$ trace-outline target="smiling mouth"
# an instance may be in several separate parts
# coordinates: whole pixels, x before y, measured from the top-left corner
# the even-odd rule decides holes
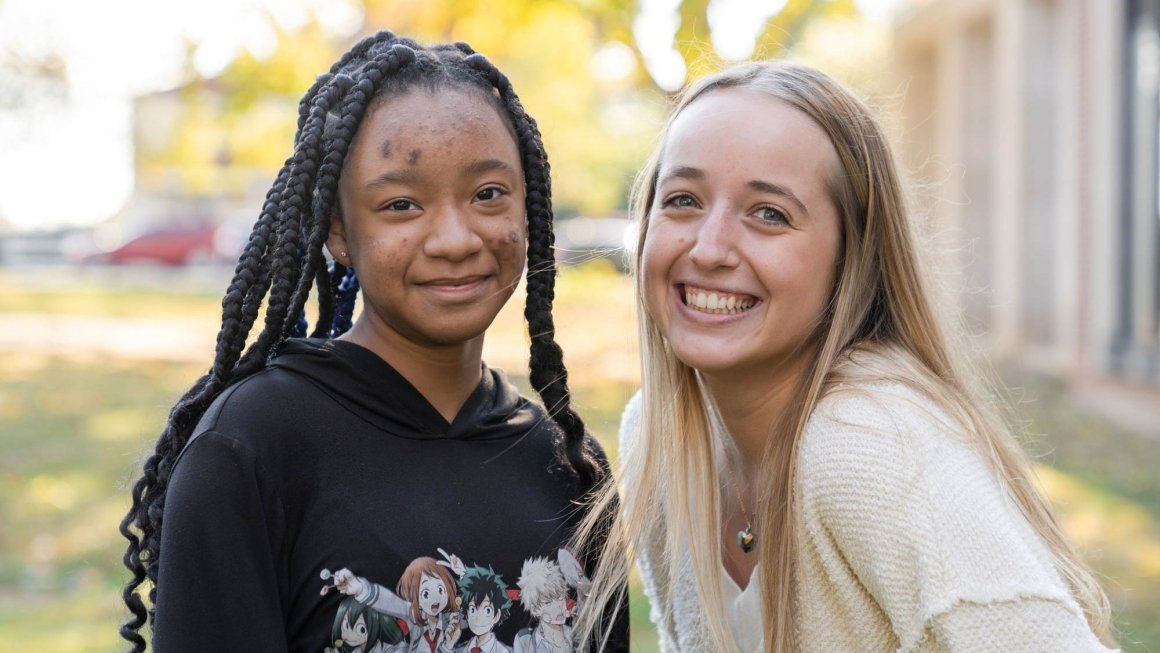
[[[488,277],[484,275],[475,275],[471,276],[458,278],[439,278],[430,280],[422,283],[421,285],[437,288],[454,289],[470,286],[482,282]]]
[[[733,293],[717,290],[710,290],[682,284],[679,289],[682,300],[685,305],[699,312],[717,315],[732,315],[741,313],[750,309],[760,301],[755,297],[747,294]]]

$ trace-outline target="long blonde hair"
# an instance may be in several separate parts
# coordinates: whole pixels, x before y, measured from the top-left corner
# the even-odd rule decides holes
[[[809,116],[828,135],[841,164],[826,183],[841,220],[841,244],[831,299],[811,339],[801,346],[812,348],[811,362],[785,414],[770,429],[770,439],[759,469],[759,504],[770,507],[757,519],[765,649],[778,652],[794,650],[793,582],[798,444],[805,425],[818,402],[838,384],[890,378],[914,388],[952,416],[991,466],[999,480],[1052,553],[1056,568],[1069,586],[1094,632],[1110,644],[1110,613],[1107,598],[1052,515],[1048,504],[1035,488],[1030,464],[1007,426],[983,376],[952,345],[936,311],[920,269],[906,203],[887,138],[866,106],[841,85],[814,68],[786,62],[755,62],[736,66],[693,83],[681,96],[662,135],[661,144],[639,176],[632,209],[639,222],[637,265],[646,239],[664,143],[673,119],[695,99],[720,88],[747,88],[768,94]],[[630,488],[619,510],[616,488],[606,487],[580,536],[580,542],[600,541],[605,561],[634,553],[645,540],[664,543],[658,601],[661,615],[669,615],[673,604],[665,588],[673,586],[684,550],[688,551],[706,624],[717,650],[736,649],[726,620],[720,583],[722,515],[709,412],[697,373],[674,356],[643,303],[640,273],[636,275],[641,346],[643,410],[634,450],[622,453],[621,487]],[[622,594],[628,566],[608,563],[597,570],[589,606],[600,606]],[[580,616],[579,632],[608,631],[596,613]],[[617,513],[611,525],[597,516]]]

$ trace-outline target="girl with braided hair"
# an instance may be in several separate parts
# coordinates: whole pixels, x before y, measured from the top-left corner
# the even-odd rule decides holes
[[[554,266],[549,167],[538,130],[503,74],[464,43],[426,47],[382,31],[358,43],[309,89],[301,101],[294,150],[273,183],[223,301],[223,317],[212,367],[177,403],[137,483],[121,531],[129,542],[124,562],[133,575],[122,595],[133,616],[120,630],[136,653],[147,647],[140,628],[150,622],[157,651],[264,650],[318,652],[334,645],[331,636],[342,594],[333,590],[329,569],[349,568],[377,583],[393,587],[411,560],[439,547],[463,552],[513,577],[526,557],[553,552],[570,538],[581,500],[606,478],[606,460],[571,405],[561,350],[553,339]],[[547,409],[520,396],[504,375],[481,362],[484,333],[516,287],[526,266],[531,382]],[[507,643],[528,619],[522,614],[496,630]],[[310,329],[303,308],[315,290],[318,320]],[[352,324],[354,298],[361,288],[364,310]],[[263,308],[263,327],[251,336]]]

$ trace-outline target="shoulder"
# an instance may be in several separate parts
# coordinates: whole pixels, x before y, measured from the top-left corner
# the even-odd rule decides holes
[[[312,403],[311,398],[317,392],[314,386],[302,376],[281,368],[267,368],[231,384],[217,396],[203,415],[196,430],[219,429],[237,423],[244,424],[256,419],[266,424],[282,416],[290,418]]]
[[[978,438],[932,400],[899,382],[838,389],[819,404],[801,438],[797,484],[802,534],[812,547],[844,560],[885,609],[897,619],[916,610],[934,615],[961,601],[988,603],[1036,596],[1074,606],[1055,569],[1049,550],[1012,498],[1008,487],[976,442]],[[922,608],[907,607],[913,600],[924,604]]]
[[[305,424],[317,421],[320,408],[332,402],[326,400],[326,395],[306,377],[286,369],[270,367],[231,384],[217,396],[201,417],[194,433],[212,430],[249,439],[268,434],[272,437],[283,437],[286,432],[300,431]]]
[[[914,388],[900,382],[885,381],[876,383],[840,385],[828,391],[815,408],[809,419],[806,431],[819,432],[854,429],[888,433],[920,429],[948,433],[961,429],[948,413],[931,399]]]
[[[330,413],[319,408],[324,405],[315,387],[305,378],[283,369],[267,368],[230,385],[217,396],[203,414],[175,463],[179,468],[187,465],[190,457],[204,458],[211,455],[208,451],[222,450],[231,451],[230,455],[278,467],[285,462],[290,453],[302,449],[303,439],[311,438]]]
[[[890,516],[902,519],[914,517],[913,509],[922,508],[924,513],[956,509],[948,503],[948,490],[956,492],[953,503],[959,505],[977,500],[998,501],[1003,492],[999,480],[967,429],[931,399],[900,382],[838,387],[821,400],[809,419],[799,442],[797,483],[803,508],[833,519],[843,516],[850,520]]]
[[[840,549],[864,548],[875,551],[882,533],[892,533],[898,538],[916,542],[933,540],[962,527],[966,515],[978,522],[967,529],[976,534],[986,531],[985,520],[1010,521],[1014,508],[994,470],[964,428],[929,398],[897,382],[838,388],[822,400],[809,419],[799,445],[796,486],[800,510],[809,530],[834,538]]]
[[[799,445],[800,478],[805,482],[836,474],[892,482],[912,474],[935,457],[949,453],[970,458],[976,457],[963,426],[936,403],[916,390],[899,382],[836,387],[820,401],[808,420]]]

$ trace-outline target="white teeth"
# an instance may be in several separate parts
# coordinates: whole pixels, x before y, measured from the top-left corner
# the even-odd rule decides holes
[[[749,298],[741,299],[733,295],[727,296],[720,295],[714,292],[708,293],[702,291],[685,288],[685,304],[702,312],[720,314],[733,314],[747,310],[754,305],[755,300]]]

